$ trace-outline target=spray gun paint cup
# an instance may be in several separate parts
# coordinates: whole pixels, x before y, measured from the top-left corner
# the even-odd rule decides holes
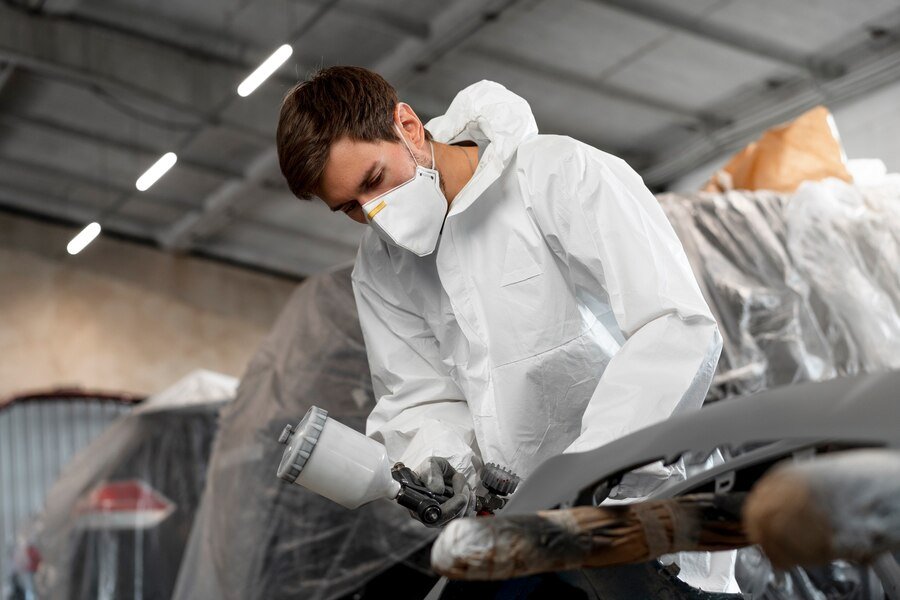
[[[383,445],[355,430],[329,417],[326,410],[313,406],[296,427],[288,425],[281,434],[279,442],[287,445],[277,471],[278,478],[300,485],[349,509],[353,509],[380,498],[397,499],[401,486],[392,476],[390,460]]]

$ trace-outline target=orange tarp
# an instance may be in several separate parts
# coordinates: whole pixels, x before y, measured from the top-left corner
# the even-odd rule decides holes
[[[759,140],[750,144],[732,158],[724,168],[717,172],[705,186],[704,191],[721,192],[731,189],[756,190],[772,190],[789,193],[795,191],[801,182],[808,180],[820,180],[832,177],[851,183],[852,178],[845,165],[845,157],[830,112],[823,106],[818,106],[789,123],[767,130]]]

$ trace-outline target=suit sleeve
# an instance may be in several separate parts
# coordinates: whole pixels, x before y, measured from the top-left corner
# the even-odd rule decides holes
[[[475,470],[473,464],[474,429],[468,406],[460,389],[451,378],[440,359],[437,343],[429,326],[411,305],[408,297],[396,284],[395,276],[382,266],[388,259],[385,248],[378,246],[379,256],[359,256],[353,274],[353,286],[361,325],[365,341],[376,401],[376,406],[367,421],[367,435],[384,444],[392,460],[399,461],[414,469],[430,456],[444,457],[470,480],[474,480]]]

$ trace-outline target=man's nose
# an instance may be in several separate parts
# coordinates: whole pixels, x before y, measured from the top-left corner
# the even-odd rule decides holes
[[[357,198],[359,205],[359,209],[352,211],[352,213],[361,215],[362,221],[360,222],[366,222],[366,212],[365,205],[374,199],[381,195],[376,193],[370,192],[366,192],[368,193],[360,194]],[[373,209],[373,206],[368,206],[369,210]]]
[[[361,200],[357,206],[350,210],[345,211],[345,213],[348,217],[357,222],[362,224],[366,224],[368,223],[365,212],[362,208],[362,202]]]
[[[358,195],[357,200],[361,206],[380,195],[374,191],[368,191]]]

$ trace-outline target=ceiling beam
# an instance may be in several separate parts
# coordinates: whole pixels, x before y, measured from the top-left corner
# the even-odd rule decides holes
[[[202,203],[202,209],[191,211],[159,236],[158,241],[165,249],[184,251],[196,241],[210,235],[221,228],[235,216],[240,201],[248,202],[256,196],[251,189],[271,175],[273,167],[271,155],[267,152],[257,158],[240,177],[228,180],[205,198]]]
[[[828,79],[839,76],[844,72],[844,68],[840,63],[818,59],[771,40],[760,37],[739,29],[706,21],[703,14],[699,16],[686,13],[675,7],[678,3],[667,3],[663,1],[651,3],[646,0],[591,0],[596,4],[609,7],[667,28],[675,29],[718,44],[805,71],[818,79]]]
[[[494,63],[501,67],[519,71],[546,80],[548,84],[580,89],[607,97],[616,99],[685,120],[700,124],[713,124],[718,122],[714,116],[702,113],[692,108],[591,78],[587,76],[564,70],[510,52],[473,46],[463,50],[463,54],[473,57],[482,62],[486,61]]]
[[[0,125],[22,128],[41,132],[67,140],[91,144],[137,155],[144,159],[157,159],[162,153],[160,148],[121,138],[99,134],[80,127],[75,127],[59,121],[8,112],[4,113],[0,112]],[[179,168],[187,168],[203,174],[221,179],[240,177],[242,172],[215,165],[178,157]],[[288,193],[287,185],[275,185],[264,179],[259,186],[270,191]]]
[[[270,143],[271,136],[241,123],[209,116],[225,94],[229,94],[247,74],[248,66],[233,61],[201,56],[165,43],[93,23],[82,22],[66,18],[34,15],[0,4],[0,59],[14,62],[21,68],[85,85],[99,87],[108,93],[140,99],[161,108],[192,119],[198,125],[219,126],[256,143]]]
[[[900,81],[900,43],[894,41],[891,47],[875,47],[865,38],[855,47],[843,51],[839,54],[846,60],[847,70],[845,75],[828,81],[815,83],[807,79],[799,78],[785,83],[774,93],[762,87],[754,96],[744,90],[739,96],[722,103],[723,109],[732,103],[741,107],[732,114],[732,120],[727,124],[710,131],[695,134],[685,141],[678,142],[677,148],[662,148],[657,159],[641,172],[646,183],[651,186],[664,187],[688,172],[744,146],[766,129],[789,120],[818,105],[827,103],[832,108],[871,93],[880,88]]]
[[[111,195],[131,194],[135,189],[131,186],[124,186],[90,174],[49,166],[45,163],[40,163],[20,158],[14,158],[6,156],[0,156],[0,167],[7,165],[19,170],[32,171],[56,183],[60,182],[77,184],[95,188],[100,191],[104,190]],[[161,196],[153,192],[146,191],[134,196],[143,202],[163,204],[179,208],[186,211],[194,208],[195,204],[186,200]]]
[[[133,3],[124,3],[119,0],[91,0],[86,3],[79,0],[80,4],[74,14],[63,11],[51,11],[44,8],[41,12],[46,14],[61,15],[74,22],[91,25],[118,32],[133,38],[164,44],[191,55],[234,66],[247,72],[256,67],[259,58],[273,49],[268,47],[258,47],[246,40],[223,34],[223,30],[210,23],[189,22],[175,19],[163,12],[142,10],[139,18],[135,18],[135,8]],[[273,78],[287,85],[288,79],[274,74]]]
[[[349,2],[345,0],[340,3],[340,8],[333,13],[335,17],[356,22],[364,21],[369,25],[392,34],[423,40],[427,39],[430,28],[429,23],[410,18],[399,11],[388,12],[372,5],[355,2]],[[318,7],[322,4],[321,0],[298,0],[301,4]]]
[[[347,253],[327,256],[331,260],[319,262],[305,258],[317,255],[316,249],[309,247],[304,240],[277,232],[271,232],[261,225],[258,230],[254,230],[254,235],[271,243],[273,239],[283,244],[292,243],[291,252],[273,252],[269,249],[231,244],[220,241],[198,248],[194,254],[207,260],[217,260],[257,271],[264,269],[276,274],[293,278],[302,278],[305,273],[313,273],[332,266],[337,262],[346,262]],[[0,211],[8,211],[14,214],[30,215],[39,218],[49,218],[70,224],[74,228],[80,228],[96,216],[96,207],[86,203],[32,193],[26,190],[12,190],[0,187]],[[155,231],[140,220],[120,214],[115,216],[103,226],[107,229],[136,240],[155,243]]]
[[[96,214],[96,207],[90,204],[31,192],[23,189],[12,189],[5,185],[0,188],[0,208],[11,209],[28,213],[42,215],[70,222],[74,226],[83,227],[85,223],[93,221]],[[123,215],[117,215],[113,221],[105,225],[120,233],[144,239],[153,239],[153,230],[139,220]]]
[[[4,89],[11,79],[16,65],[12,62],[3,62],[0,66],[0,93],[2,93]]]
[[[390,55],[381,61],[376,69],[401,92],[415,79],[448,54],[463,45],[465,41],[500,19],[503,14],[521,0],[492,0],[479,3],[473,0],[464,0],[456,2],[435,18],[429,38],[423,41],[409,40],[395,48]]]
[[[40,0],[39,7],[39,11],[47,13],[70,13],[79,8],[82,3],[82,0]]]
[[[324,245],[317,240],[286,231],[273,230],[268,227],[250,223],[242,227],[243,238],[235,240],[218,237],[207,240],[191,249],[192,253],[231,260],[246,265],[250,265],[301,278],[333,267],[338,264],[352,264],[356,250],[356,246],[335,247],[330,245]]]
[[[206,116],[204,121],[186,127],[187,132],[173,150],[179,154],[202,133],[208,125],[214,125],[219,124],[221,115],[234,101],[235,95],[227,92],[219,97],[219,101],[203,110]],[[100,222],[105,222],[134,198],[138,197],[132,188],[119,188],[118,197],[99,213],[96,220]],[[311,17],[307,18],[290,36],[291,40],[300,37],[326,16],[340,0],[330,0],[318,8]],[[247,186],[246,193],[260,194],[259,184],[266,180],[266,173],[253,171],[251,180],[242,176],[238,180]],[[107,26],[100,26],[101,30],[105,27],[113,31],[106,31],[112,35],[123,35],[121,29]],[[270,145],[271,142],[267,135],[266,146]],[[211,99],[216,97],[216,92],[212,91]],[[125,31],[124,35],[129,36],[131,32]],[[276,173],[272,180],[278,179]],[[97,26],[94,22],[89,26]]]
[[[409,38],[400,43],[387,57],[371,68],[392,82],[408,75],[423,58],[441,50],[449,44],[458,44],[478,30],[482,24],[496,17],[497,13],[513,4],[512,0],[456,0],[434,18],[427,39]],[[228,181],[204,200],[202,212],[187,215],[158,238],[162,246],[171,250],[187,250],[203,238],[222,228],[240,213],[241,205],[252,199],[247,189],[260,173],[269,172],[280,173],[276,148],[273,143],[270,149],[261,154],[250,164],[243,180]]]
[[[201,255],[240,263],[246,266],[259,267],[299,277],[352,259],[356,249],[354,245],[313,236],[298,235],[296,230],[257,221],[249,221],[242,229],[250,244],[215,239],[196,249]],[[95,204],[24,187],[17,184],[0,180],[0,207],[65,220],[77,226],[95,220],[98,208]],[[104,220],[103,227],[127,235],[155,242],[158,228],[148,226],[139,219],[120,214],[114,214]],[[7,160],[0,158],[0,165]]]
[[[271,173],[268,164],[264,169],[257,170],[256,165],[258,161],[254,161],[239,178],[226,180],[219,189],[234,189],[233,181],[239,183],[243,193],[250,195],[259,195],[259,184],[267,179],[270,174],[272,179],[278,179],[277,171]],[[295,43],[311,30],[331,12],[341,0],[329,0],[322,4],[289,35],[288,39],[291,43]],[[225,94],[208,112],[208,122],[215,123],[236,99],[235,94]],[[180,153],[192,144],[205,129],[207,124],[203,123],[189,129],[173,149],[176,154]],[[134,196],[134,191],[122,193],[98,218],[99,221],[123,208]],[[214,222],[223,215],[228,218],[232,211],[232,207],[226,207],[217,199],[213,197],[210,203]],[[271,138],[265,145],[271,146]],[[164,233],[160,239],[167,239]],[[225,209],[220,213],[219,208]]]

